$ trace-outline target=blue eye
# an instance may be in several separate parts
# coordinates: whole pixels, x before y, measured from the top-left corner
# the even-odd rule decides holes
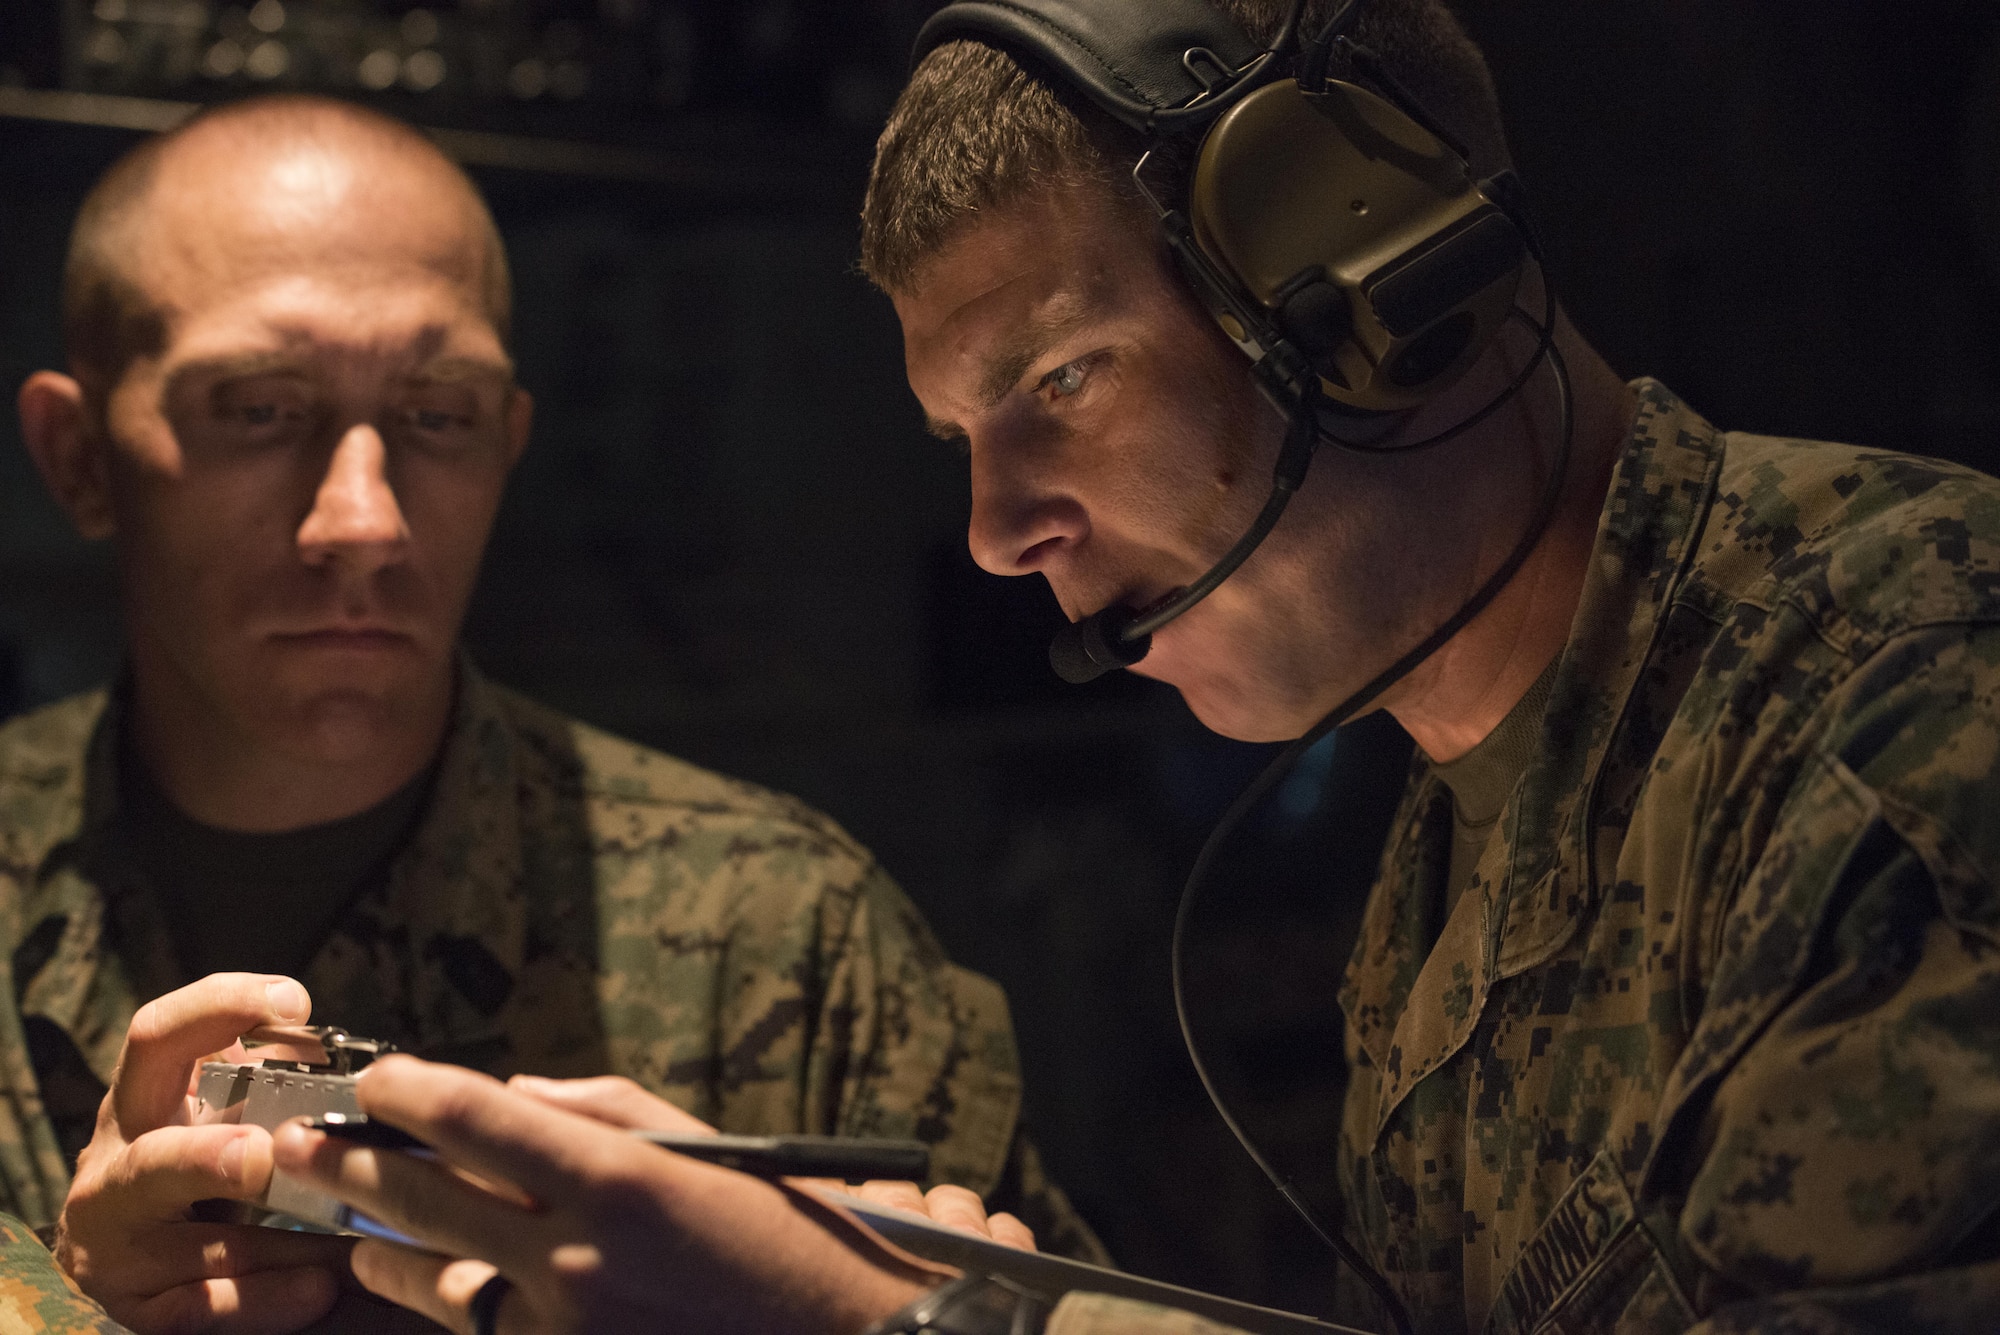
[[[1044,378],[1043,385],[1059,399],[1073,396],[1081,390],[1086,379],[1087,367],[1082,359],[1057,367]]]

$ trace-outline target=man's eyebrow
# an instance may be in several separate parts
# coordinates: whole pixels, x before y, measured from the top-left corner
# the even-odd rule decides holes
[[[440,358],[427,362],[406,379],[412,383],[452,384],[498,377],[510,380],[514,374],[514,367],[510,359],[456,356]]]
[[[949,443],[956,443],[965,439],[968,433],[955,422],[926,415],[925,428],[927,433],[940,440]]]
[[[168,378],[176,381],[196,377],[222,381],[271,374],[290,374],[303,376],[306,372],[298,356],[287,350],[269,351],[196,358],[172,368]]]
[[[989,360],[979,386],[979,402],[982,409],[994,406],[1010,393],[1033,364],[1045,355],[1051,346],[1073,333],[1088,321],[1091,312],[1083,301],[1061,302],[1057,309],[1031,320],[1014,333]]]
[[[311,376],[310,360],[289,349],[195,358],[171,369],[169,379],[177,383],[193,379],[222,382],[275,374],[306,378]],[[455,356],[429,360],[404,379],[410,384],[452,384],[495,378],[511,379],[515,371],[511,359]]]

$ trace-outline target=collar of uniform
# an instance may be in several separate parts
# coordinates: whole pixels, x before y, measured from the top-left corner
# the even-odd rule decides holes
[[[1515,793],[1508,843],[1512,856],[1501,898],[1496,966],[1503,979],[1539,965],[1566,943],[1598,896],[1591,850],[1594,807],[1613,741],[1675,591],[1685,576],[1715,487],[1722,456],[1720,435],[1656,380],[1636,381],[1637,410],[1632,431],[1613,476],[1572,631],[1561,656],[1537,755]]]
[[[17,967],[30,944],[36,959],[13,979],[22,1013],[46,1016],[70,1035],[101,1079],[109,1080],[122,1047],[124,1021],[138,1002],[188,981],[159,919],[157,903],[124,856],[117,828],[119,695],[96,691],[29,718],[36,729],[10,751],[6,785],[11,817],[0,828],[0,873],[19,866],[22,893],[8,904]],[[494,688],[461,656],[453,718],[441,755],[433,796],[410,844],[392,863],[384,906],[409,954],[394,971],[407,979],[406,1018],[427,1054],[475,1056],[501,1034],[498,1017],[525,955],[526,925],[515,737]],[[307,970],[309,987],[326,962],[320,957]]]
[[[432,799],[408,847],[394,860],[385,893],[387,912],[408,952],[408,1021],[426,1055],[476,1063],[485,1048],[502,1040],[502,1015],[526,954],[527,904],[523,884],[523,842],[519,804],[520,740],[505,713],[499,694],[462,656],[453,722],[442,750]]]
[[[182,981],[164,933],[145,931],[153,905],[122,859],[117,837],[119,690],[100,690],[56,704],[14,725],[26,729],[8,740],[6,786],[10,792],[8,829],[0,837],[22,842],[6,859],[20,868],[18,896],[10,896],[13,983],[20,1014],[45,1016],[67,1033],[100,1079],[109,1080],[121,1048],[133,990],[156,991]],[[146,941],[148,948],[135,954],[107,948],[108,940]]]
[[[100,689],[62,701],[7,723],[6,746],[0,749],[0,801],[4,801],[7,819],[0,823],[0,866],[24,873],[38,873],[66,846],[77,840],[88,823],[101,826],[115,803],[115,774],[105,770],[111,755],[100,742],[101,720],[114,711],[109,690]]]
[[[1492,984],[1544,962],[1568,941],[1597,895],[1589,855],[1589,802],[1618,723],[1690,554],[1720,463],[1716,432],[1657,381],[1636,381],[1637,414],[1607,495],[1577,616],[1559,662],[1536,756],[1507,805],[1473,882],[1433,944],[1432,904],[1445,871],[1444,843],[1449,837],[1449,795],[1420,759],[1383,865],[1385,879],[1368,906],[1340,1000],[1356,1039],[1380,1072],[1376,1133],[1417,1080],[1453,1055],[1470,1038]]]

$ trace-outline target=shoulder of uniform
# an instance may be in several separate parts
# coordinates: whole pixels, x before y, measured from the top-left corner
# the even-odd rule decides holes
[[[1773,606],[1781,601],[1803,612],[1836,641],[1847,637],[1861,654],[1906,630],[1929,624],[2000,620],[2000,480],[1945,461],[1846,445],[1732,433],[1726,435],[1714,506],[1702,538],[1700,568],[1729,594]]]
[[[594,824],[613,825],[625,818],[699,825],[716,832],[728,831],[763,842],[780,841],[822,857],[872,864],[872,855],[833,820],[794,797],[718,773],[587,724],[508,689],[493,686],[495,700],[518,744],[521,781],[532,786],[573,793],[588,807]]]
[[[0,724],[0,783],[44,784],[74,774],[84,764],[91,735],[106,706],[107,691],[100,689],[64,699]]]
[[[54,845],[73,833],[81,822],[91,736],[106,707],[107,692],[100,690],[67,699],[16,718],[0,727],[0,863],[24,868],[38,865]]]

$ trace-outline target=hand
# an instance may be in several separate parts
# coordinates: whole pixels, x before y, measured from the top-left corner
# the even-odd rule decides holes
[[[640,1129],[696,1134],[714,1131],[710,1126],[626,1078],[609,1076],[565,1081],[517,1074],[507,1082],[511,1090],[622,1129]],[[873,1181],[855,1187],[829,1180],[822,1185],[882,1204],[930,1217],[934,1222],[1026,1251],[1038,1250],[1032,1230],[1010,1213],[988,1215],[981,1197],[962,1187],[944,1184],[926,1193],[915,1182]]]
[[[720,1335],[851,1335],[909,1302],[925,1285],[871,1261],[780,1186],[690,1159],[636,1146],[622,1131],[476,1073],[399,1056],[375,1062],[358,1081],[358,1102],[368,1115],[406,1129],[436,1149],[438,1160],[356,1146],[293,1123],[281,1128],[274,1143],[277,1164],[444,1255],[364,1240],[352,1253],[353,1271],[367,1288],[460,1332],[472,1331],[469,1300],[498,1269],[513,1284],[498,1312],[503,1335],[582,1330],[685,1329]]]
[[[310,1011],[309,996],[298,982],[275,975],[216,974],[142,1006],[132,1021],[112,1086],[101,1107],[94,1138],[84,1150],[60,1222],[56,1254],[61,1265],[113,1318],[143,1335],[209,1331],[248,1335],[293,1331],[321,1317],[335,1302],[347,1244],[339,1239],[249,1226],[194,1222],[189,1207],[205,1198],[254,1199],[267,1188],[272,1170],[271,1139],[262,1128],[234,1124],[190,1125],[200,1060],[233,1046],[240,1035],[263,1024],[304,1022]]]
[[[714,1134],[716,1129],[625,1077],[611,1076],[561,1080],[529,1075],[515,1075],[508,1080],[507,1089],[555,1108],[559,1108],[623,1130],[645,1130],[687,1134]]]
[[[855,1188],[836,1183],[836,1188],[874,1202],[928,1216],[936,1223],[1027,1252],[1038,1250],[1032,1230],[1008,1212],[989,1215],[981,1198],[968,1189],[953,1185],[941,1185],[925,1192],[912,1182],[872,1181]]]

